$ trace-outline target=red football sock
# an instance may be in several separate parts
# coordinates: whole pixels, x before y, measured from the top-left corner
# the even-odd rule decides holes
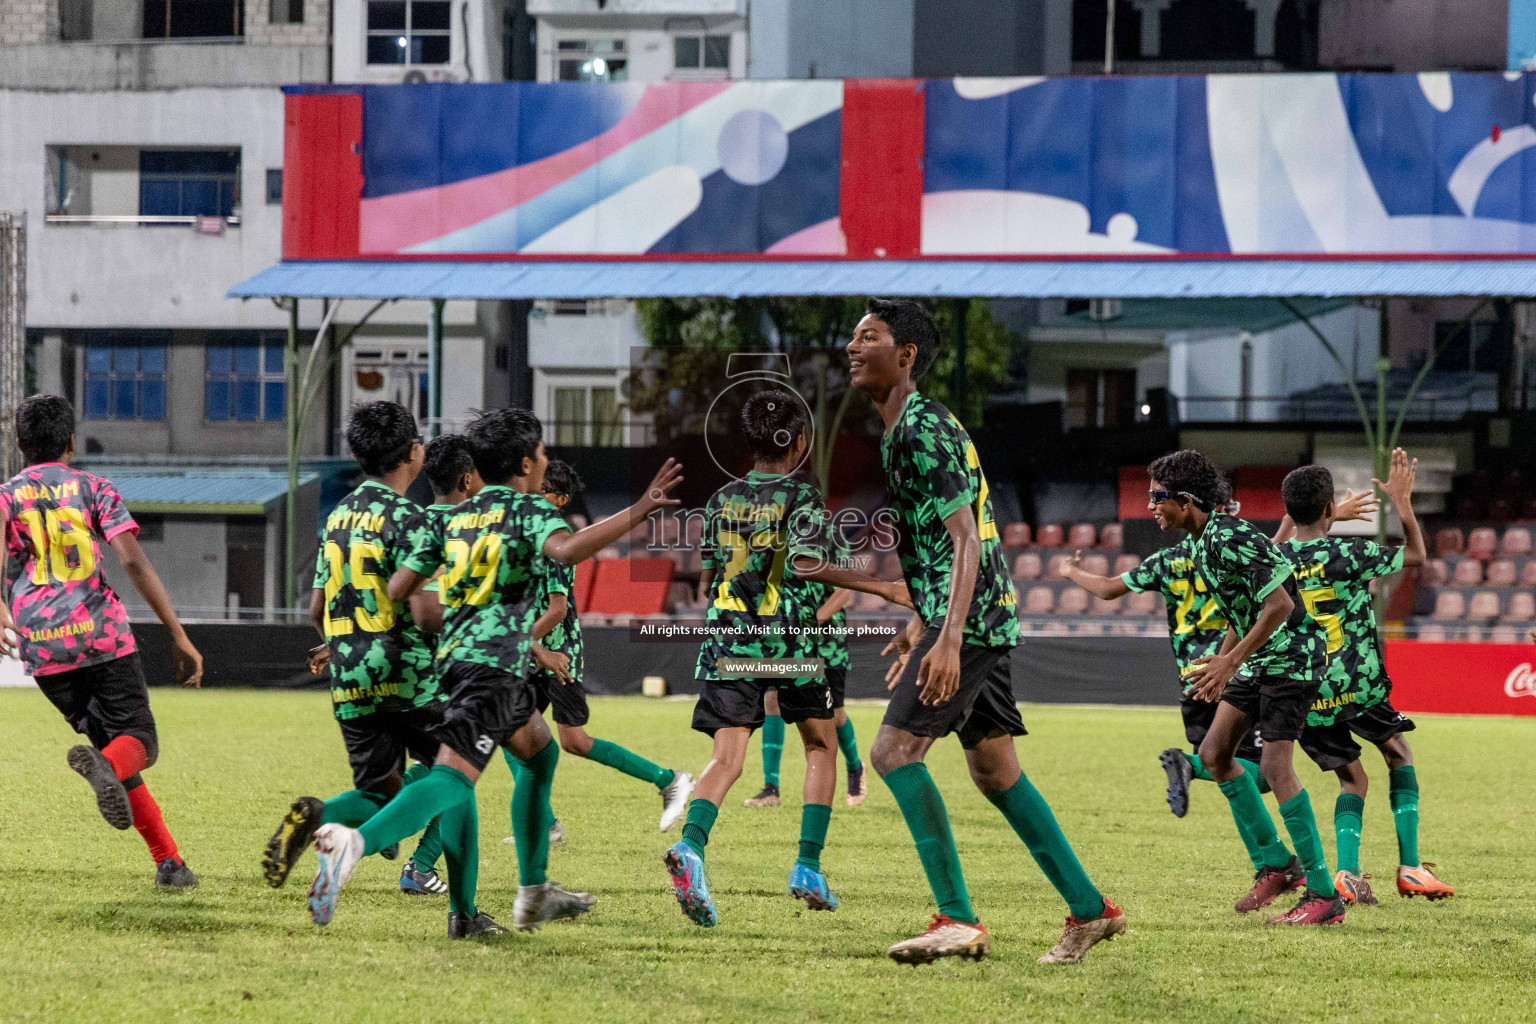
[[[147,761],[147,755],[144,745],[136,738],[129,735],[122,735],[109,742],[101,751],[104,758],[113,766],[114,772],[119,781],[125,780],[145,769]]]
[[[157,864],[168,858],[179,860],[177,844],[167,829],[159,806],[145,785],[140,785],[128,791],[135,827],[148,845],[150,853]]]

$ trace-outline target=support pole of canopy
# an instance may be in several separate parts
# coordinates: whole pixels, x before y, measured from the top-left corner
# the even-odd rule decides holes
[[[971,300],[967,298],[956,299],[954,305],[955,331],[955,355],[953,367],[952,388],[955,415],[963,420],[967,408],[968,386],[968,316]]]
[[[442,380],[444,371],[443,352],[443,317],[445,300],[438,298],[431,300],[431,311],[428,328],[429,358],[429,399],[430,437],[442,434]]]
[[[285,499],[285,536],[284,607],[291,608],[295,606],[297,598],[295,586],[295,529],[299,450],[298,442],[299,426],[299,383],[298,351],[299,301],[295,296],[285,299],[288,305],[289,321],[284,354],[285,378],[285,419],[287,450],[287,491]]]

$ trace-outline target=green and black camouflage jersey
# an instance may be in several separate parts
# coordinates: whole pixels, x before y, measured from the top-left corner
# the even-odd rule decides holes
[[[1254,627],[1266,596],[1282,586],[1295,603],[1290,616],[1272,634],[1266,645],[1244,662],[1246,668],[1256,674],[1291,676],[1320,682],[1327,662],[1322,632],[1307,614],[1289,560],[1271,540],[1247,521],[1222,513],[1215,513],[1192,543],[1192,557],[1196,573],[1203,579],[1232,628],[1241,639]]]
[[[1191,540],[1187,537],[1180,542],[1151,555],[1135,568],[1121,575],[1122,582],[1134,592],[1159,591],[1165,598],[1169,635],[1181,679],[1193,672],[1197,659],[1218,653],[1228,630],[1228,623],[1202,577],[1195,572]]]
[[[467,662],[497,667],[514,676],[522,677],[531,628],[540,610],[539,599],[550,560],[541,555],[544,543],[553,533],[570,528],[558,512],[541,497],[500,485],[484,487],[475,497],[456,507],[439,529],[426,536],[405,561],[406,567],[426,576],[445,566],[439,582],[445,624],[437,648],[437,658],[444,663]]]
[[[847,637],[841,631],[847,629],[847,618],[845,609],[840,609],[825,623],[817,622],[817,610],[839,589],[818,581],[791,579],[787,584],[794,592],[793,598],[801,613],[804,628],[818,630],[806,656],[823,658],[826,667],[847,669],[852,665]],[[828,544],[833,556],[832,565],[841,568],[852,568],[849,549],[837,529],[829,529]]]
[[[355,718],[377,711],[401,711],[441,699],[432,665],[431,647],[421,629],[412,620],[407,603],[390,601],[387,591],[388,580],[420,542],[433,533],[421,508],[381,483],[369,480],[345,497],[327,517],[312,587],[323,592],[325,606],[324,631],[330,652],[329,669],[334,710],[337,719]]]
[[[442,529],[449,515],[456,506],[448,504],[431,504],[424,510],[429,528],[441,536]],[[434,579],[422,588],[424,592],[429,592],[435,594],[439,592],[439,579]]]
[[[725,657],[762,658],[810,657],[815,656],[789,628],[804,621],[796,592],[785,584],[795,558],[802,556],[820,561],[828,559],[826,515],[820,490],[811,479],[801,476],[781,476],[753,471],[717,491],[707,503],[701,550],[702,568],[713,573],[711,599],[706,611],[707,638],[701,644],[695,671],[698,679],[718,679],[717,659]]]
[[[975,448],[961,424],[945,407],[916,392],[908,397],[896,421],[882,439],[881,456],[894,511],[899,517],[898,554],[917,614],[930,626],[947,613],[953,548],[944,520],[960,508],[973,507],[981,543],[980,559],[964,633],[965,642],[982,646],[1014,647],[1018,640],[1017,595],[1002,552],[987,483]]]
[[[570,662],[570,670],[575,680],[580,681],[584,668],[583,646],[575,595],[575,568],[548,560],[539,598],[536,618],[549,607],[551,595],[563,594],[567,601],[567,610],[565,615],[540,642],[546,650],[566,655]]]
[[[1281,546],[1294,565],[1303,603],[1308,614],[1324,632],[1329,662],[1325,678],[1325,690],[1309,711],[1308,725],[1324,726],[1349,719],[1386,699],[1392,686],[1385,670],[1368,581],[1398,572],[1403,568],[1403,549],[1384,547],[1366,539],[1325,537],[1310,541],[1290,540]]]

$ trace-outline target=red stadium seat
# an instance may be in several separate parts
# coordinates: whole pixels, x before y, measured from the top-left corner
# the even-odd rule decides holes
[[[1098,616],[1116,615],[1119,611],[1123,600],[1119,598],[1108,600],[1095,597],[1091,603],[1090,614]]]
[[[1031,542],[1031,531],[1028,523],[1019,522],[1007,524],[1003,530],[1001,540],[1004,547],[1028,547]]]
[[[1090,636],[1104,636],[1108,631],[1107,626],[1102,623],[1091,620],[1074,624],[1072,631],[1075,635]]]
[[[1506,529],[1501,539],[1498,551],[1500,555],[1508,557],[1519,557],[1531,554],[1532,548],[1532,539],[1530,530],[1522,527],[1511,527]]]
[[[1482,585],[1484,581],[1483,566],[1481,562],[1472,558],[1466,558],[1457,562],[1452,577],[1452,583],[1461,586],[1477,586]]]
[[[1070,561],[1070,556],[1064,553],[1060,553],[1050,557],[1046,571],[1046,577],[1052,580],[1060,579],[1060,572],[1062,567]]]
[[[1490,591],[1480,591],[1474,594],[1467,609],[1467,619],[1473,621],[1487,622],[1498,618],[1501,612],[1500,601],[1498,595]]]
[[[603,559],[598,561],[589,607],[592,613],[606,615],[660,615],[664,610],[673,573],[673,564],[665,558],[641,559]]]
[[[1082,549],[1094,547],[1097,543],[1097,530],[1092,524],[1084,523],[1072,525],[1067,538],[1067,546]]]
[[[1462,619],[1466,611],[1466,604],[1465,599],[1460,592],[1453,590],[1442,590],[1437,594],[1432,615],[1433,619],[1444,621],[1454,621]]]
[[[1447,633],[1443,626],[1436,624],[1424,624],[1417,627],[1417,639],[1426,642],[1444,642],[1447,638]]]
[[[1140,558],[1134,554],[1126,553],[1116,557],[1113,567],[1113,573],[1117,576],[1135,569],[1140,565]]]
[[[1419,582],[1427,586],[1443,586],[1448,584],[1450,576],[1449,567],[1443,559],[1433,558],[1428,560],[1420,570]]]
[[[1435,535],[1435,553],[1441,556],[1459,554],[1464,550],[1464,538],[1461,530],[1454,527],[1448,527],[1439,530]]]
[[[1101,547],[1118,550],[1123,546],[1123,528],[1119,522],[1112,522],[1104,526],[1100,532],[1099,543]]]
[[[1156,615],[1161,609],[1161,595],[1154,592],[1130,593],[1124,598],[1122,612],[1127,615],[1148,616]]]
[[[574,573],[574,599],[578,614],[585,615],[590,609],[592,588],[598,565],[594,559],[587,559],[577,564]]]
[[[1472,530],[1468,536],[1467,545],[1467,556],[1474,558],[1485,559],[1491,557],[1498,548],[1498,534],[1492,527],[1479,527]]]
[[[1511,587],[1516,585],[1517,573],[1515,561],[1505,558],[1489,562],[1486,581],[1487,585],[1498,587]]]
[[[1520,586],[1528,588],[1536,588],[1536,559],[1529,559],[1526,562],[1522,571],[1520,581]]]
[[[1509,625],[1497,625],[1488,631],[1487,638],[1488,642],[1492,643],[1511,644],[1524,642],[1520,628]]]
[[[1529,593],[1520,592],[1513,595],[1505,612],[1504,621],[1509,622],[1526,623],[1536,620],[1536,597]]]
[[[1039,527],[1035,535],[1035,542],[1038,546],[1048,548],[1059,548],[1065,546],[1065,535],[1061,525],[1050,524]]]
[[[1012,574],[1014,579],[1023,581],[1039,579],[1044,571],[1041,556],[1034,552],[1023,552],[1014,561]]]
[[[1090,554],[1083,556],[1081,566],[1084,571],[1094,575],[1105,576],[1109,575],[1109,563],[1107,558],[1100,554]]]
[[[1071,587],[1062,591],[1058,599],[1057,612],[1062,615],[1075,615],[1087,613],[1089,598],[1087,592],[1075,587]]]
[[[1049,587],[1041,585],[1030,587],[1025,596],[1025,602],[1021,614],[1030,615],[1046,615],[1051,613],[1054,607],[1055,599],[1054,591]]]

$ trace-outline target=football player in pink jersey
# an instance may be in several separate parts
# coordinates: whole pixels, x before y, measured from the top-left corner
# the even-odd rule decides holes
[[[7,603],[0,601],[0,653],[21,657],[28,672],[73,728],[91,743],[70,748],[67,763],[93,787],[101,814],[115,829],[137,828],[156,862],[156,887],[187,888],[197,885],[140,774],[157,760],[158,740],[139,657],[124,607],[106,580],[101,569],[101,544],[110,545],[130,580],[169,631],[176,674],[186,687],[200,687],[203,660],[177,619],[168,594],[137,540],[138,528],[117,490],[106,480],[70,466],[74,453],[74,413],[69,401],[53,394],[26,398],[16,413],[17,439],[28,466],[0,487],[0,524],[8,554],[21,568]]]

